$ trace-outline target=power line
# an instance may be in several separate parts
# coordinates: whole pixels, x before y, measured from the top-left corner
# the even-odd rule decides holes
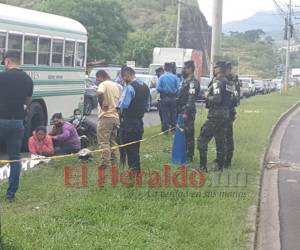
[[[284,18],[286,18],[287,14],[278,3],[276,0],[272,0],[279,14]]]

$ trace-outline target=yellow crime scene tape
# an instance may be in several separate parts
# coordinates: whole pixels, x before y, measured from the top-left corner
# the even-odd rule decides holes
[[[78,153],[74,154],[58,155],[56,156],[46,157],[34,159],[30,158],[23,158],[19,160],[0,160],[0,164],[6,164],[19,162],[37,160],[55,160],[67,158],[71,158],[79,155],[78,154]],[[160,133],[152,136],[148,138],[146,138],[128,143],[120,145],[115,146],[110,148],[111,150],[115,150],[133,145],[139,143],[143,143],[143,142],[152,140],[155,138],[165,134],[167,132],[171,132],[177,128],[182,132],[184,132],[184,129],[179,127],[180,126],[176,126]],[[90,151],[91,154],[104,152],[107,148],[105,149],[101,149]]]

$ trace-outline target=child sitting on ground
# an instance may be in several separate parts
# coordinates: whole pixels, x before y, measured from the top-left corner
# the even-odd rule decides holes
[[[45,127],[39,127],[33,132],[33,136],[31,137],[30,138],[28,142],[29,151],[31,154],[45,156],[50,156],[54,154],[54,149],[52,139],[48,134],[47,136],[47,131]]]

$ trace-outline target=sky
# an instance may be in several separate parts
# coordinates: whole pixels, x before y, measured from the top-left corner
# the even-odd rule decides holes
[[[272,0],[249,0],[251,1],[243,0],[223,0],[223,23],[231,22],[232,21],[236,21],[244,19],[253,15],[257,12],[262,11],[276,10],[274,4]],[[211,25],[213,0],[198,0],[200,8],[208,20]],[[288,0],[276,0],[282,7],[286,8]],[[292,5],[300,5],[300,0],[292,0]]]

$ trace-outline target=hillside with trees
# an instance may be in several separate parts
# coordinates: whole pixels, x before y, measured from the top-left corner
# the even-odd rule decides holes
[[[87,28],[89,36],[88,53],[88,61],[104,59],[109,63],[122,64],[129,60],[134,60],[140,66],[146,67],[152,62],[152,52],[154,47],[174,47],[176,36],[177,10],[177,0],[68,0],[6,0],[10,4],[30,8],[73,18],[79,21]],[[275,48],[273,39],[260,29],[241,32],[231,32],[223,36],[223,54],[224,58],[233,62],[240,74],[255,75],[262,77],[276,77],[276,66],[283,61]],[[207,74],[207,66],[210,55],[211,28],[207,23],[206,18],[200,11],[196,0],[185,0],[182,9],[182,18],[180,32],[180,47],[197,49],[204,52],[204,61]],[[298,60],[292,56],[292,63]]]
[[[272,38],[268,36],[264,36],[265,32],[260,29],[255,30],[249,30],[245,32],[232,32],[228,35],[223,36],[223,54],[226,59],[233,62],[233,64],[235,67],[236,71],[239,71],[240,75],[254,75],[258,77],[265,78],[271,78],[275,77],[277,73],[276,69],[278,65],[281,61],[280,54],[275,50],[274,42]]]
[[[89,35],[88,56],[88,60],[103,59],[110,63],[123,63],[127,60],[135,60],[138,65],[146,67],[152,60],[152,52],[154,47],[175,47],[177,16],[177,0],[74,0],[70,1],[64,0],[7,0],[6,2],[13,5],[26,7],[51,13],[70,17],[79,21],[87,28]],[[200,11],[196,0],[185,0],[182,10],[182,23],[180,31],[181,38],[180,43],[181,47],[197,49],[208,52],[210,41],[210,29],[203,14]]]

